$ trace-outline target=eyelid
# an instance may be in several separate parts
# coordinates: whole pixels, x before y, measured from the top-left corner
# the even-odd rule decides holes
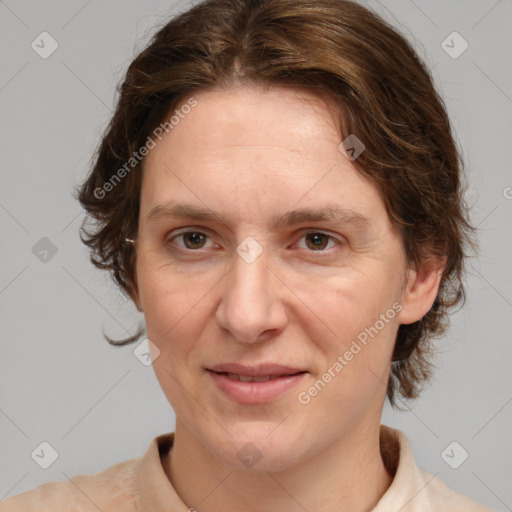
[[[348,242],[346,239],[340,235],[336,235],[332,234],[328,231],[322,229],[306,228],[306,231],[302,231],[299,238],[299,241],[303,239],[306,235],[311,234],[321,234],[327,237],[332,241],[336,243],[337,246],[344,245]],[[320,254],[324,253],[329,253],[331,249],[324,249],[316,251],[312,250],[308,250],[307,252]]]
[[[208,229],[203,227],[199,228],[193,226],[183,228],[172,231],[165,239],[165,244],[172,242],[176,238],[182,235],[189,233],[198,233],[204,235],[208,238],[213,242],[213,238],[210,234]],[[178,246],[179,249],[184,251],[191,252],[199,252],[202,248],[196,250]]]
[[[300,234],[299,239],[292,245],[295,245],[301,241],[307,234],[320,234],[329,238],[329,240],[335,242],[337,246],[343,245],[347,243],[346,239],[340,235],[335,235],[322,229],[308,228],[304,228],[294,235],[296,236]],[[170,235],[166,239],[165,244],[171,242],[176,238],[187,233],[198,233],[204,235],[213,242],[213,238],[209,232],[209,229],[202,227],[189,226],[189,227],[179,229],[172,231]],[[318,250],[309,250],[305,248],[300,248],[309,253],[314,253],[321,255],[326,253],[328,254],[334,248]],[[205,248],[203,247],[196,249],[191,249],[177,245],[178,249],[184,252],[199,252]]]

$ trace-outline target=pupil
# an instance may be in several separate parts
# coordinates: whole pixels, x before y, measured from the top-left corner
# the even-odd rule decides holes
[[[325,244],[322,244],[322,238],[325,238],[325,235],[318,233],[316,234],[312,234],[310,240],[314,241],[313,242],[313,246],[316,249],[325,247]]]
[[[192,232],[187,235],[189,236],[184,239],[191,241],[192,246],[200,245],[204,238],[205,237],[201,234],[196,232]],[[197,247],[192,247],[195,248]]]

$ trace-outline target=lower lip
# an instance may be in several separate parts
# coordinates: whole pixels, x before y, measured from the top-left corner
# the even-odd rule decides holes
[[[234,380],[224,375],[208,370],[208,372],[219,389],[225,393],[228,397],[237,402],[245,404],[261,404],[270,402],[291,389],[299,383],[306,374],[304,373],[280,377],[266,381],[260,382],[247,382]]]

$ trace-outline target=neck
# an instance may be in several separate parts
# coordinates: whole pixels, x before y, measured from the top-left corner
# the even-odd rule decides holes
[[[167,476],[184,503],[200,512],[233,512],[239,510],[254,512],[273,510],[339,512],[356,512],[371,511],[388,488],[393,478],[386,469],[380,453],[379,435],[380,423],[376,422],[366,429],[354,428],[322,452],[285,470],[271,473],[255,469],[243,470],[233,467],[216,458],[187,427],[177,420],[173,447],[162,463]]]

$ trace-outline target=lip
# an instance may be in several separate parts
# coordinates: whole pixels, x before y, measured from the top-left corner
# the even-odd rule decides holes
[[[225,372],[254,377],[265,376],[272,376],[291,375],[305,371],[303,368],[296,368],[270,363],[261,364],[252,366],[248,366],[236,363],[226,363],[217,365],[207,368],[209,370],[219,373]]]
[[[248,367],[236,364],[228,364],[224,365],[218,365],[206,370],[216,385],[227,397],[236,402],[243,404],[264,404],[272,401],[294,388],[304,377],[308,372],[298,369],[276,365],[262,365],[255,367]],[[226,375],[216,372],[224,372],[256,377],[261,376],[281,376],[262,382],[247,382],[234,380]]]

